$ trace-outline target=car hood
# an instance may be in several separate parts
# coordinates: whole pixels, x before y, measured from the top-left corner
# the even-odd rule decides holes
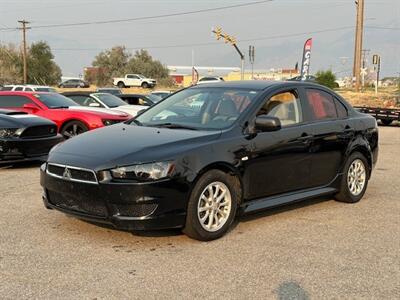
[[[0,129],[3,128],[24,128],[33,126],[46,125],[55,125],[55,123],[47,119],[43,118],[30,114],[12,114],[10,115],[0,114]]]
[[[109,109],[103,108],[92,107],[82,106],[70,106],[68,109],[70,110],[87,112],[102,113],[108,114],[111,115],[123,117],[127,117],[128,116],[127,113],[126,113],[122,111],[117,111]]]
[[[53,149],[50,153],[48,161],[51,163],[55,163],[91,169],[96,171],[134,164],[173,159],[178,155],[196,147],[209,143],[216,139],[221,135],[221,131],[203,131],[180,129],[174,129],[138,126],[123,124],[117,124],[85,133],[68,140]]]

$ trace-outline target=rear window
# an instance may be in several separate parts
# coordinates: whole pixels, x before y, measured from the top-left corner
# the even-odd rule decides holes
[[[313,89],[306,89],[306,100],[308,105],[310,116],[312,120],[319,120],[334,119],[338,117],[335,104],[334,99],[330,94],[321,90]]]
[[[12,95],[3,95],[5,96],[0,96],[0,107],[5,108],[17,108],[23,107],[23,105],[28,103],[32,103],[32,101],[26,97],[22,96]]]

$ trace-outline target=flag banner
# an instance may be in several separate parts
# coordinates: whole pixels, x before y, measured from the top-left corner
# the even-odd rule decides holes
[[[310,38],[305,42],[304,46],[302,63],[301,72],[301,80],[306,80],[309,74],[310,66],[310,62],[312,43],[312,38]]]

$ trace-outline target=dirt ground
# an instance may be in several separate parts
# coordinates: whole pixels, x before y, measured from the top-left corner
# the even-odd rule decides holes
[[[399,197],[400,175],[400,130],[397,126],[380,128],[380,157],[364,197],[358,204],[346,204],[337,202],[332,199],[318,199],[267,211],[259,214],[241,218],[230,232],[221,239],[207,243],[191,240],[177,231],[145,232],[141,234],[119,231],[85,222],[45,208],[42,203],[38,164],[26,164],[0,169],[0,299],[192,299],[196,298],[219,299],[400,299],[400,206]]]

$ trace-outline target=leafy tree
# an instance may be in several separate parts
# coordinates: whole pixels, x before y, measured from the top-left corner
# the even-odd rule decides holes
[[[127,51],[124,46],[115,46],[109,50],[103,51],[97,55],[92,63],[93,66],[107,71],[101,76],[99,76],[92,82],[99,85],[103,85],[112,84],[112,78],[115,77],[121,76],[121,74],[124,74],[126,67],[131,56]],[[89,79],[93,80],[92,78]]]
[[[325,71],[321,70],[316,73],[316,82],[322,85],[326,86],[330,88],[334,88],[337,87],[336,78],[335,74],[330,70]]]
[[[130,59],[126,68],[126,73],[135,73],[142,74],[148,77],[159,79],[163,79],[168,77],[168,70],[161,62],[157,60],[153,60],[152,56],[147,51],[143,49],[139,51],[136,51],[134,56]]]
[[[29,83],[52,85],[58,83],[61,78],[61,70],[58,65],[53,61],[54,57],[49,46],[46,42],[38,42],[31,45],[27,52],[28,78]],[[19,50],[13,45],[4,46],[0,46],[0,83],[18,84],[23,82],[23,59]]]
[[[27,59],[28,69],[28,82],[32,83],[48,85],[53,85],[58,83],[61,79],[61,75],[62,75],[60,67],[54,62],[54,56],[51,51],[50,46],[46,42],[40,41],[41,42],[34,43],[30,46]]]
[[[14,45],[10,44],[11,45],[0,45],[0,84],[17,83],[22,82],[22,68],[21,58],[18,50]]]
[[[159,60],[154,60],[150,54],[145,50],[136,51],[134,55],[129,54],[124,46],[117,46],[108,50],[100,52],[95,58],[91,66],[97,67],[99,71],[95,74],[92,74],[86,79],[90,82],[95,83],[98,85],[111,85],[114,77],[121,77],[129,73],[143,74],[145,76],[154,78],[158,80],[169,84],[173,83],[168,74],[168,70]]]

